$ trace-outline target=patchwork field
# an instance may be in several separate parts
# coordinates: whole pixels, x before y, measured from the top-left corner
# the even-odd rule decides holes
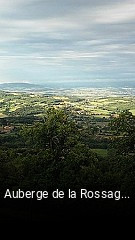
[[[46,96],[45,94],[40,94],[12,93],[0,92],[0,117],[9,116],[22,116],[33,115],[40,116],[44,114],[48,108],[53,107],[57,109],[59,108],[64,109],[68,109],[72,113],[78,115],[89,115],[94,116],[100,118],[108,118],[112,116],[116,116],[122,111],[127,109],[127,110],[131,111],[134,116],[135,114],[135,96],[127,97],[107,97],[88,96],[84,97],[75,96],[62,96],[50,95]]]

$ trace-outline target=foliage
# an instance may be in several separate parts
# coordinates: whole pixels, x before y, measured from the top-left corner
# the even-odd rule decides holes
[[[113,140],[113,144],[105,157],[100,151],[93,151],[90,146],[90,145],[94,138],[93,134],[91,134],[85,129],[81,129],[68,116],[65,111],[61,110],[49,109],[44,116],[43,121],[28,125],[23,125],[19,133],[18,132],[4,136],[0,135],[0,140],[1,144],[0,151],[0,175],[1,197],[6,189],[15,190],[19,189],[28,190],[48,190],[61,189],[65,190],[72,188],[75,190],[79,190],[82,188],[86,188],[92,190],[118,190],[127,195],[130,196],[134,195],[135,183],[135,171],[134,150],[132,146],[134,142],[134,128],[135,119],[132,114],[127,111],[120,114],[118,118],[114,118],[111,122],[111,128]]]
[[[113,119],[110,124],[111,130],[112,130],[114,135],[113,140],[113,147],[117,149],[119,153],[127,154],[134,153],[135,149],[135,116],[131,115],[133,114],[127,110],[119,114],[118,118]]]

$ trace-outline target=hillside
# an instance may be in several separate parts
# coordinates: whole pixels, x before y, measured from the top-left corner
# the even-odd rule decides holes
[[[20,90],[33,89],[42,88],[42,86],[41,85],[26,83],[4,83],[0,84],[0,89],[3,90]]]

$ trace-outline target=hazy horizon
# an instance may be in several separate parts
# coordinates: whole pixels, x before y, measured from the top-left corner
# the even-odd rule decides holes
[[[0,89],[1,91],[3,87],[6,88],[10,89],[11,88],[15,89],[16,87],[19,88],[24,87],[28,88],[26,87],[31,88],[31,87],[36,89],[41,88],[52,88],[57,89],[64,88],[62,89],[80,88],[97,88],[101,89],[106,88],[130,88],[135,89],[135,82],[133,81],[128,82],[128,83],[124,81],[118,82],[119,81],[111,82],[104,81],[101,85],[101,82],[88,82],[82,81],[84,82],[80,82],[74,81],[76,82],[65,82],[59,83],[61,82],[55,82],[39,83],[35,84],[37,83],[22,82],[18,82],[14,83],[15,82],[0,83]]]
[[[135,79],[135,33],[134,29],[135,19],[135,0],[45,0],[47,1],[39,0],[0,0],[0,29],[1,33],[0,44],[0,83],[19,82],[38,84],[69,86],[71,85],[78,86],[94,85],[103,86],[129,86],[134,85]]]

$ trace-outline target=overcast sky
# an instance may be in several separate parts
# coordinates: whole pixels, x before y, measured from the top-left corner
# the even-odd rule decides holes
[[[0,83],[5,82],[19,82],[42,83],[57,81],[61,82],[78,81],[123,81],[135,81],[135,0],[0,0]]]

